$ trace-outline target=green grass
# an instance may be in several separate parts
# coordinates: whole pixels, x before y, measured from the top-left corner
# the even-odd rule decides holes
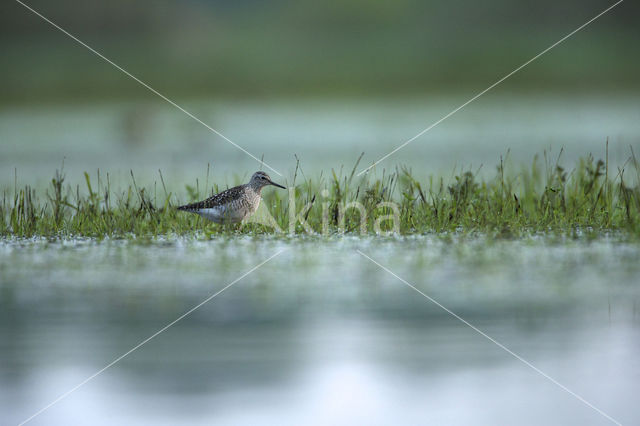
[[[572,170],[564,169],[560,156],[552,160],[546,153],[518,172],[507,172],[502,158],[493,177],[484,180],[469,170],[447,179],[434,176],[422,181],[415,178],[410,168],[399,167],[378,177],[355,175],[359,159],[352,171],[331,171],[329,176],[305,177],[297,164],[290,186],[295,193],[295,213],[305,218],[309,229],[318,234],[375,234],[375,222],[393,212],[392,208],[378,206],[382,202],[395,202],[399,215],[395,230],[404,235],[428,233],[482,233],[504,237],[515,237],[541,233],[550,234],[598,236],[613,232],[636,238],[640,237],[640,167],[632,150],[625,166],[611,171],[607,161],[597,160],[590,156],[580,159]],[[28,237],[63,238],[85,237],[104,238],[152,238],[165,235],[195,235],[206,236],[276,233],[274,228],[254,223],[237,226],[215,225],[194,215],[175,210],[176,205],[205,197],[224,188],[215,187],[205,192],[187,185],[184,192],[175,195],[166,191],[163,177],[151,187],[140,187],[131,172],[131,183],[125,190],[113,190],[108,176],[85,174],[85,181],[74,186],[67,184],[63,172],[57,172],[46,191],[37,191],[28,185],[20,187],[17,182],[12,190],[5,190],[0,205],[0,234],[3,238]],[[282,232],[289,233],[291,217],[289,194],[284,191],[264,191],[264,203]],[[354,208],[344,209],[345,204],[358,201],[368,217],[363,225],[360,220],[361,212]],[[394,223],[388,219],[380,224],[383,231],[392,230]],[[294,234],[306,234],[304,226],[296,221]],[[300,212],[305,205],[310,205],[308,210]]]

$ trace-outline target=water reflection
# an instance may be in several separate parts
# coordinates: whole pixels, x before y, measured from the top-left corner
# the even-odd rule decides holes
[[[18,423],[276,251],[286,247],[286,252],[153,340],[37,418],[31,424],[152,424],[349,424],[430,423],[607,424],[607,420],[354,252],[361,249],[621,422],[630,424],[636,416],[634,397],[640,388],[632,373],[640,368],[638,345],[638,287],[640,247],[606,240],[555,245],[544,240],[488,242],[481,238],[450,243],[438,238],[421,237],[395,240],[338,240],[297,242],[263,239],[200,241],[176,239],[148,246],[123,242],[3,242],[0,248],[0,361],[0,411],[4,423]]]

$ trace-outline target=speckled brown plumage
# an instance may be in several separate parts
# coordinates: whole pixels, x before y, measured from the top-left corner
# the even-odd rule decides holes
[[[229,203],[242,197],[246,184],[233,187],[212,196],[204,200],[197,202],[177,207],[178,210],[189,211],[193,211],[208,208],[218,207]]]
[[[177,207],[177,209],[198,214],[207,219],[217,223],[235,223],[241,221],[255,212],[259,205],[261,198],[261,191],[264,186],[273,185],[282,188],[286,188],[278,184],[274,183],[265,172],[255,172],[249,183],[228,189],[202,201],[197,202]]]

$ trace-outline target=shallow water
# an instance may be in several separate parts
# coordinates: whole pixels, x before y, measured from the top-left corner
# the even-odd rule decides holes
[[[168,104],[153,99],[146,103],[132,102],[30,106],[0,110],[0,186],[13,188],[15,168],[20,184],[47,185],[64,160],[68,183],[84,185],[84,170],[94,175],[100,168],[103,180],[108,171],[113,184],[130,184],[130,169],[135,172],[140,184],[147,185],[159,180],[158,168],[162,170],[167,188],[184,192],[184,184],[205,183],[208,163],[211,167],[208,183],[231,184],[234,174],[245,178],[261,166],[257,162]],[[566,167],[574,167],[576,159],[592,154],[597,158],[605,159],[605,145],[608,138],[611,170],[625,162],[630,155],[629,145],[640,151],[640,94],[633,92],[583,95],[574,93],[513,93],[505,86],[472,103],[391,157],[377,168],[379,173],[403,164],[411,166],[416,176],[439,175],[450,177],[453,171],[470,170],[493,176],[501,156],[508,154],[517,173],[522,165],[530,168],[535,155],[551,148],[550,161],[554,163],[560,149],[564,147],[563,160]],[[310,177],[323,170],[326,176],[332,168],[350,171],[359,155],[364,151],[361,167],[370,164],[432,124],[469,99],[474,93],[460,93],[409,98],[314,100],[289,99],[253,101],[180,99],[179,103],[232,140],[282,173],[281,180],[292,178],[296,163],[295,155],[300,158],[303,171]]]
[[[184,313],[281,250],[277,256],[32,420],[31,424],[421,424],[606,424],[610,421],[360,254],[358,249],[624,425],[637,423],[640,361],[640,246],[611,239],[552,241],[545,238],[514,241],[490,241],[483,238],[421,237],[394,239],[295,240],[260,238],[204,240],[169,238],[150,243],[81,240],[61,242],[6,240],[0,243],[0,411],[3,425],[19,423]]]

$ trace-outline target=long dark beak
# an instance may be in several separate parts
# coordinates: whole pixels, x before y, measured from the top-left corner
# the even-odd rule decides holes
[[[272,181],[270,181],[270,184],[277,187],[284,189],[286,189],[286,187],[276,183]]]

